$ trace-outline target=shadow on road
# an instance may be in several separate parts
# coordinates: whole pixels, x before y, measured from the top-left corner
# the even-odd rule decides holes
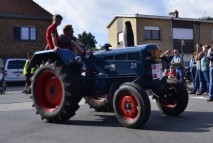
[[[25,84],[25,82],[7,82],[7,86],[10,87],[15,87],[24,86]]]
[[[213,114],[210,112],[200,112],[186,111],[182,114],[179,116],[175,117],[171,117],[163,115],[162,115],[160,111],[152,111],[151,116],[148,122],[144,127],[143,129],[146,130],[164,131],[181,132],[208,132],[211,130],[209,129],[213,127]]]
[[[106,113],[100,113],[100,111],[98,115],[94,115],[94,118],[96,119],[92,120],[88,120],[90,121],[84,120],[72,120],[72,119],[66,122],[65,124],[67,125],[71,125],[86,126],[90,126],[105,127],[121,127],[121,126],[118,121],[115,115],[114,114],[108,115],[104,114]]]
[[[209,129],[213,127],[213,114],[210,112],[196,112],[186,111],[181,115],[176,117],[172,117],[163,115],[160,111],[152,111],[149,119],[145,126],[140,129],[143,130],[147,130],[160,131],[171,132],[169,131],[176,132],[208,132],[211,130]],[[98,114],[94,113],[94,118],[98,118],[91,121],[81,120],[70,120],[65,123],[67,125],[89,126],[114,127],[122,127],[113,113],[106,115],[106,113],[100,112]]]

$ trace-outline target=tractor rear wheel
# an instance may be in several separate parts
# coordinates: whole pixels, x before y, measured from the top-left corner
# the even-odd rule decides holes
[[[71,118],[71,117],[75,115],[75,113],[79,107],[78,103],[79,103],[82,98],[80,94],[79,93],[79,88],[80,86],[78,85],[79,81],[77,75],[68,68],[64,66],[58,65],[56,63],[51,63],[47,62],[46,64],[41,64],[39,68],[36,71],[32,78],[32,93],[33,105],[36,109],[36,113],[41,115],[41,119],[45,119],[49,122],[63,122]]]
[[[113,105],[115,113],[120,123],[124,126],[128,128],[139,128],[143,126],[148,120],[150,116],[151,109],[150,102],[148,96],[145,91],[142,87],[134,83],[126,83],[122,84],[116,92],[115,92],[113,100]]]

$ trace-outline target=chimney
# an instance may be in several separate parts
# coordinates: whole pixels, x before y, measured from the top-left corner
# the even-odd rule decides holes
[[[179,13],[176,9],[175,12],[171,12],[169,13],[170,17],[174,18],[178,18],[179,17]]]
[[[179,16],[179,12],[176,10],[175,9],[174,16],[176,18],[180,17]]]

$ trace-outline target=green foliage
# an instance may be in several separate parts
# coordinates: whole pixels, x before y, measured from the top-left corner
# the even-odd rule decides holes
[[[86,47],[92,49],[96,49],[96,46],[97,42],[95,38],[95,36],[93,36],[90,32],[88,33],[87,34],[85,30],[82,34],[78,34],[78,40]]]
[[[201,18],[198,19],[205,20],[213,20],[213,17],[208,16],[204,16]]]

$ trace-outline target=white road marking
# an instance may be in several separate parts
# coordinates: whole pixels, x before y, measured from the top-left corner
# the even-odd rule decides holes
[[[195,96],[189,98],[200,99],[205,99],[205,100],[209,98],[207,97],[200,96],[194,97]]]
[[[32,102],[22,102],[20,103],[14,103],[4,104],[0,104],[0,111],[13,111],[20,110],[33,109],[32,104],[34,103]],[[82,99],[79,104],[80,105],[81,105],[85,104],[85,100],[83,99]]]
[[[24,102],[20,103],[16,103],[4,104],[0,104],[0,111],[10,111],[13,110],[11,111],[21,110],[28,109],[32,109],[32,102]]]

